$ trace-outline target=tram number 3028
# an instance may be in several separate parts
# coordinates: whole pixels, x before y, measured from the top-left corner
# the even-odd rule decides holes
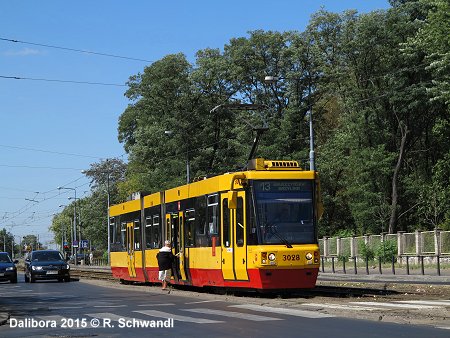
[[[283,255],[283,261],[295,261],[300,260],[300,255],[298,254],[294,255]]]

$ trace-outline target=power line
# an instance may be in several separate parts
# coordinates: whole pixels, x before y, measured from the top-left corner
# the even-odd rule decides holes
[[[99,159],[103,158],[102,157],[96,156],[84,155],[80,154],[68,153],[53,151],[40,149],[24,147],[15,146],[7,145],[0,144],[0,147],[15,149],[32,151],[37,152],[41,152],[54,154],[63,155],[73,156],[90,158]]]
[[[36,166],[17,165],[14,165],[0,164],[0,167],[17,168],[39,169],[45,169],[64,170],[75,170],[80,171],[84,169],[79,168],[61,167],[54,167]]]
[[[38,78],[24,77],[12,76],[0,75],[0,78],[18,80],[43,81],[46,82],[71,83],[80,84],[96,85],[111,86],[124,87],[128,86],[125,84],[106,83],[98,82],[79,81],[71,80],[49,79],[45,78]]]
[[[46,44],[42,44],[38,43],[24,41],[12,39],[4,38],[0,37],[0,40],[10,42],[30,45],[43,47],[63,50],[82,53],[86,54],[90,54],[109,57],[117,58],[136,61],[151,63],[153,63],[154,62],[149,60],[143,59],[130,57],[117,55],[113,54],[103,53],[85,50],[71,48],[65,47]]]

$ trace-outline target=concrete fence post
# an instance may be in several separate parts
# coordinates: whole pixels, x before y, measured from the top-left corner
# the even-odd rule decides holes
[[[398,231],[397,234],[397,254],[400,260],[402,261],[402,258],[401,258],[404,253],[405,244],[405,240],[404,231]]]
[[[350,255],[351,257],[355,257],[357,253],[356,248],[356,239],[354,235],[353,235],[350,240]]]
[[[323,255],[324,257],[328,257],[329,255],[329,247],[328,238],[329,237],[325,236],[323,238]]]
[[[434,240],[435,254],[436,256],[440,256],[441,252],[441,244],[440,246],[441,240],[441,230],[439,229],[435,229],[434,232]]]
[[[416,230],[415,233],[415,247],[416,255],[419,256],[421,255],[422,251],[422,234],[420,230]]]
[[[341,255],[342,251],[342,244],[341,237],[337,237],[336,240],[336,256],[339,257]]]

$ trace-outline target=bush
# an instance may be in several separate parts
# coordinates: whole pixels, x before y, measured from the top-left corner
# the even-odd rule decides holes
[[[387,240],[389,241],[384,241],[380,243],[381,244],[377,247],[375,255],[379,260],[380,258],[382,263],[387,263],[392,261],[392,257],[396,257],[397,253],[397,245],[396,241],[392,240]]]
[[[365,260],[369,260],[370,261],[374,260],[375,256],[375,252],[373,248],[370,247],[370,245],[367,245],[363,242],[361,242],[359,248],[359,253],[361,257]]]

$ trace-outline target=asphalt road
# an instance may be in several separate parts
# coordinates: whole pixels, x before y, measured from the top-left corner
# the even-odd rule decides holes
[[[91,336],[110,337],[163,336],[206,337],[334,337],[338,338],[361,337],[437,337],[449,337],[450,329],[442,329],[432,326],[387,323],[383,321],[371,321],[356,319],[352,311],[371,311],[370,307],[385,307],[386,311],[393,307],[409,306],[412,311],[420,311],[422,305],[428,310],[434,305],[396,303],[392,302],[388,305],[372,304],[365,299],[363,304],[350,305],[360,310],[344,311],[328,311],[331,307],[321,300],[315,299],[305,299],[299,304],[285,303],[265,298],[239,297],[173,290],[169,294],[156,287],[145,286],[121,285],[112,282],[74,281],[67,283],[50,282],[24,283],[22,274],[17,284],[0,283],[0,311],[9,311],[10,319],[0,327],[0,337],[84,337]],[[450,306],[450,300],[442,300],[440,307],[445,313]],[[151,327],[159,324],[163,327]],[[433,307],[438,307],[438,300]],[[150,327],[138,327],[144,325]]]

